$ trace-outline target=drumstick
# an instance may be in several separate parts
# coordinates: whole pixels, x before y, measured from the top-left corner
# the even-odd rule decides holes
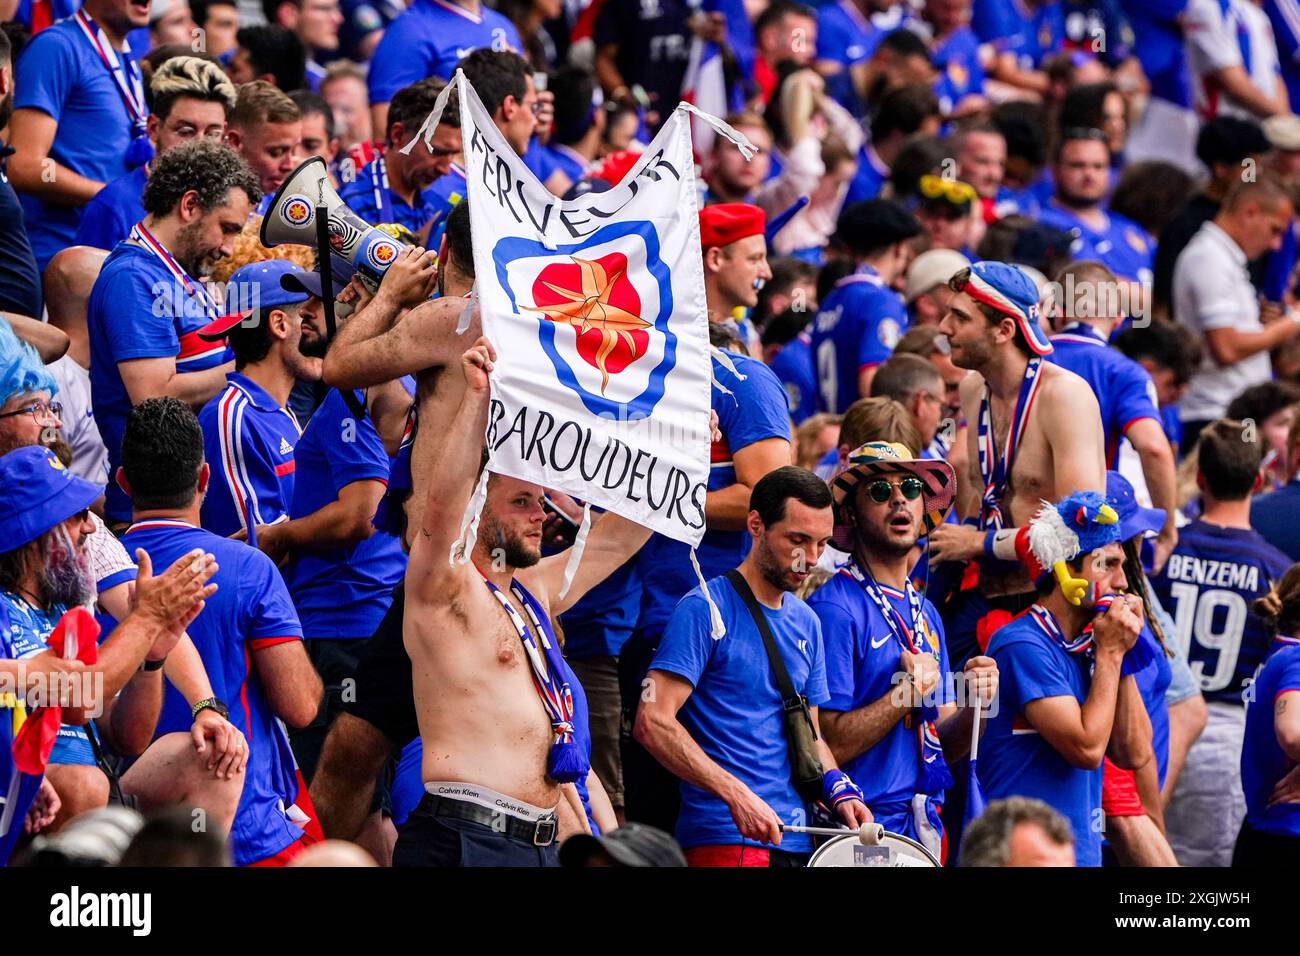
[[[782,832],[799,833],[828,836],[844,836],[854,833],[850,829],[783,825],[779,826]],[[877,823],[869,822],[861,825],[857,831],[860,842],[865,845],[878,845],[885,832],[883,826]]]

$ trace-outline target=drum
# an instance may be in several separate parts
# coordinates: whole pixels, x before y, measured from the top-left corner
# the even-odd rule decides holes
[[[809,861],[808,867],[860,867],[877,866],[900,867],[939,867],[940,863],[928,850],[919,843],[906,836],[886,831],[876,847],[864,845],[856,832],[848,832],[844,835],[832,838],[815,851]]]

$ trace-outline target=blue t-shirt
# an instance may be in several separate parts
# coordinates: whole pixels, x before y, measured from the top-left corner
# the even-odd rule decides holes
[[[785,393],[773,372],[760,361],[730,351],[726,352],[744,379],[740,379],[715,360],[712,364],[714,378],[732,394],[725,393],[714,384],[711,391],[711,403],[718,416],[722,440],[712,444],[708,491],[716,491],[736,483],[733,454],[756,442],[772,438],[790,439],[790,425]],[[652,636],[661,634],[677,601],[697,584],[686,544],[658,533],[653,534],[639,555],[644,587],[638,627]],[[707,530],[695,552],[705,580],[736,567],[749,551],[750,536],[743,530]]]
[[[574,660],[600,656],[616,656],[637,626],[643,591],[641,566],[634,555],[618,569],[595,586],[561,616],[565,637],[565,657]]]
[[[1220,527],[1199,519],[1180,529],[1178,542],[1162,572],[1150,578],[1154,593],[1175,622],[1176,637],[1200,683],[1205,699],[1241,706],[1251,678],[1267,653],[1273,638],[1265,622],[1250,610],[1251,603],[1266,593],[1293,563],[1253,530]]]
[[[496,50],[521,50],[523,46],[516,28],[507,17],[483,5],[476,14],[448,0],[414,0],[410,7],[398,17],[384,33],[371,58],[368,76],[369,99],[372,104],[389,102],[400,89],[430,76],[450,81],[458,63],[476,48],[487,47]]]
[[[407,559],[396,536],[376,529],[369,537],[352,545],[297,552],[285,575],[306,636],[311,639],[327,638],[362,639],[373,634],[392,601],[392,591],[404,574]],[[293,455],[306,480],[294,482],[289,517],[295,519],[312,514],[336,500],[344,487],[357,481],[376,481],[387,484],[390,460],[369,416],[356,421],[338,389],[332,389],[304,430]]]
[[[1150,283],[1153,279],[1154,243],[1142,228],[1130,220],[1114,212],[1104,212],[1106,220],[1103,230],[1095,231],[1072,211],[1063,207],[1054,200],[1044,206],[1040,215],[1041,224],[1070,233],[1072,240],[1069,254],[1076,260],[1099,260],[1121,279]]]
[[[6,228],[0,231],[0,311],[12,312],[31,317],[40,317],[43,312],[43,301],[41,277],[26,229],[23,208],[7,176],[7,157],[13,153],[13,148],[0,142],[0,222],[6,223]]]
[[[786,393],[790,415],[796,426],[817,412],[818,389],[811,347],[811,336],[805,331],[782,347],[768,365],[781,382]]]
[[[1300,4],[1295,0],[1262,0],[1262,8],[1269,18],[1277,45],[1280,69],[1291,103],[1300,103],[1300,64],[1296,58],[1300,51]]]
[[[133,227],[144,219],[146,214],[142,201],[142,194],[148,179],[146,167],[142,166],[107,184],[85,207],[73,243],[112,251],[118,242],[128,238]]]
[[[1014,53],[1023,69],[1039,68],[1047,55],[1063,48],[1066,32],[1061,4],[1057,2],[1045,3],[1031,10],[1018,0],[977,0],[973,5],[972,28],[982,42],[990,42],[997,53]]]
[[[935,82],[934,89],[940,103],[942,113],[947,114],[966,96],[984,94],[985,74],[979,58],[979,40],[971,29],[962,26],[956,30],[932,52],[932,61],[939,74]]]
[[[229,372],[225,389],[206,404],[197,417],[203,433],[205,453],[210,469],[210,482],[201,509],[203,528],[225,537],[255,525],[275,523],[288,517],[295,481],[296,460],[294,450],[302,431],[292,411],[282,407],[259,385],[239,372]]]
[[[841,570],[810,596],[809,603],[820,620],[823,638],[828,694],[824,709],[842,712],[857,710],[892,692],[901,671],[900,656],[905,650],[878,608],[848,570]],[[861,787],[875,818],[889,831],[910,833],[913,827],[910,806],[903,808],[917,794],[921,766],[915,712],[896,723],[879,742],[841,767]],[[937,659],[941,681],[936,703],[943,705],[954,701],[942,621],[932,603],[922,598],[922,646]],[[880,592],[910,626],[911,614],[904,592],[880,585]],[[942,792],[930,795],[942,800]]]
[[[552,172],[557,169],[565,174],[572,183],[577,183],[585,174],[589,165],[586,159],[568,147],[557,143],[539,147],[546,155],[547,165]]]
[[[1167,770],[1169,751],[1169,714],[1166,693],[1172,681],[1172,669],[1170,660],[1150,629],[1149,623],[1145,623],[1138,640],[1148,644],[1152,661],[1144,668],[1133,675],[1135,682],[1151,721],[1153,732],[1152,742],[1156,758],[1159,784],[1163,786]]]
[[[14,109],[38,109],[56,120],[58,125],[48,154],[51,159],[85,178],[107,183],[128,173],[125,157],[131,138],[131,124],[119,90],[110,72],[72,18],[62,21],[39,33],[21,52],[16,67]],[[43,272],[51,257],[72,243],[81,217],[81,207],[50,203],[29,195],[21,196],[29,236],[39,269]]]
[[[241,867],[278,853],[302,837],[302,829],[285,813],[298,799],[297,770],[283,730],[266,698],[252,659],[263,647],[302,638],[302,630],[283,580],[269,557],[246,544],[218,536],[177,520],[150,520],[133,524],[122,540],[127,549],[144,548],[156,569],[164,569],[182,555],[198,547],[215,555],[220,568],[212,580],[219,588],[187,631],[202,660],[215,696],[229,705],[229,720],[246,736],[249,750],[241,797],[230,834],[233,862]],[[154,739],[172,732],[188,732],[192,724],[189,703],[168,683]]]
[[[217,367],[229,359],[225,343],[203,341],[196,332],[212,319],[199,302],[179,287],[164,264],[153,253],[134,243],[121,243],[109,254],[95,282],[87,305],[87,326],[91,358],[90,376],[95,420],[108,452],[110,474],[115,474],[120,462],[121,443],[131,403],[117,363],[144,358],[175,358],[177,373],[189,373]],[[106,517],[117,522],[131,519],[130,499],[110,480],[106,489]]]
[[[1293,561],[1300,561],[1300,522],[1295,521],[1295,516],[1300,513],[1300,479],[1294,479],[1281,488],[1254,498],[1251,505],[1250,522],[1253,528],[1271,545],[1285,554]]]
[[[885,34],[865,16],[853,0],[841,0],[821,6],[818,11],[817,44],[817,59],[836,63],[841,66],[840,72],[826,80],[826,90],[831,97],[856,115],[861,113],[862,105],[853,83],[850,67],[866,61],[873,55]]]
[[[446,221],[451,212],[467,194],[467,185],[465,169],[453,162],[448,173],[436,179],[422,196],[432,207],[431,225],[429,232],[428,248],[436,251],[440,249],[441,240],[446,228]]]
[[[1288,691],[1300,691],[1300,645],[1276,643],[1254,684],[1254,694],[1247,707],[1245,732],[1241,760],[1241,779],[1247,806],[1247,820],[1254,829],[1300,839],[1300,803],[1282,803],[1269,808],[1268,803],[1272,790],[1279,780],[1294,768],[1295,763],[1280,747],[1275,730],[1274,710],[1277,698]]]
[[[1102,771],[1100,765],[1092,771],[1073,767],[1035,730],[1023,714],[1027,705],[1035,700],[1071,695],[1083,706],[1091,686],[1090,659],[1085,653],[1069,653],[1042,629],[1030,613],[1003,626],[993,634],[986,652],[998,663],[1000,708],[989,716],[979,753],[978,775],[986,800],[1023,796],[1041,799],[1069,819],[1075,838],[1076,860],[1079,866],[1100,866],[1101,857],[1100,823]]]
[[[417,194],[415,206],[410,204],[390,187],[386,188],[377,180],[379,164],[384,162],[383,157],[379,157],[358,171],[355,180],[345,185],[340,193],[340,198],[358,215],[369,224],[394,223],[402,225],[418,235],[435,213],[436,205],[429,195],[429,190]]]
[[[708,581],[708,590],[726,625],[726,635],[718,641],[711,636],[710,611],[699,586],[686,595],[674,610],[650,667],[688,680],[693,690],[677,717],[706,755],[765,801],[787,825],[803,823],[804,805],[793,785],[781,699],[761,637],[744,602],[724,576]],[[814,707],[821,706],[828,698],[820,623],[815,613],[793,594],[785,594],[780,611],[761,606],[794,688]],[[739,845],[744,841],[722,799],[685,781],[681,784],[682,804],[675,832],[683,848],[711,845]],[[812,846],[807,834],[784,834],[780,850],[809,853]]]
[[[813,325],[811,344],[820,390],[819,410],[842,415],[859,396],[859,372],[865,368],[881,364],[889,358],[898,340],[907,329],[910,321],[903,298],[885,285],[874,269],[864,265],[856,272],[838,281],[821,306]]]
[[[1150,375],[1143,367],[1107,344],[1091,326],[1081,322],[1074,322],[1066,326],[1061,333],[1051,338],[1054,351],[1047,356],[1049,361],[1078,375],[1088,383],[1098,400],[1104,432],[1108,468],[1114,468],[1118,455],[1119,444],[1130,425],[1142,419],[1161,420],[1155,387]]]
[[[857,202],[876,198],[889,178],[891,170],[878,155],[868,141],[860,147],[857,159],[857,169],[846,193],[843,204],[844,208]]]
[[[1191,98],[1184,40],[1178,18],[1187,5],[1187,0],[1118,0],[1132,28],[1134,37],[1133,50],[1151,84],[1151,95],[1184,108],[1191,108]],[[1266,12],[1269,4],[1265,1]]]

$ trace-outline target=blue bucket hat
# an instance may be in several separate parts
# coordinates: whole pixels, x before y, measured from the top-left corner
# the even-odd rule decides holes
[[[72,475],[52,451],[42,446],[28,446],[12,451],[0,458],[0,554],[17,550],[88,507],[104,493],[104,487]]]
[[[1159,532],[1164,526],[1167,515],[1165,509],[1142,507],[1136,499],[1135,492],[1130,482],[1116,471],[1107,471],[1106,495],[1119,517],[1121,528],[1121,540],[1126,541],[1136,536]]]
[[[1039,323],[1039,290],[1027,273],[1015,265],[991,261],[979,261],[971,266],[970,279],[963,291],[979,302],[1014,319],[1033,352],[1040,356],[1050,354],[1054,348]]]

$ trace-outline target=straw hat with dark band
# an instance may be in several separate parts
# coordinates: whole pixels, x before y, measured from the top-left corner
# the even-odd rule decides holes
[[[836,519],[831,543],[841,550],[851,552],[855,544],[853,528],[843,510],[859,483],[903,473],[918,478],[923,486],[924,516],[924,534],[928,534],[943,521],[955,501],[956,481],[954,469],[944,460],[915,459],[910,450],[901,443],[873,442],[862,445],[850,454],[845,465],[830,481]]]

